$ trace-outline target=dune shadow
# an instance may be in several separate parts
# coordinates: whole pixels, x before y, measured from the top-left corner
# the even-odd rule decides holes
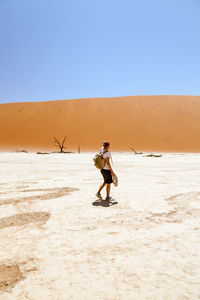
[[[98,200],[95,200],[92,204],[93,206],[97,206],[108,207],[118,204],[118,202],[114,200],[113,201],[109,201],[97,199]]]
[[[4,217],[0,219],[0,229],[8,227],[17,226],[21,226],[26,225],[30,223],[43,224],[47,222],[50,217],[50,213],[46,212],[33,212],[31,213],[24,213],[13,215],[8,217]]]
[[[27,196],[25,197],[14,199],[10,199],[2,200],[0,201],[0,205],[14,204],[19,202],[23,202],[37,200],[48,200],[62,197],[69,194],[70,193],[78,190],[77,188],[63,187],[59,188],[48,188],[40,189],[24,190],[23,193],[28,192],[46,192],[44,191],[48,192],[42,195]]]

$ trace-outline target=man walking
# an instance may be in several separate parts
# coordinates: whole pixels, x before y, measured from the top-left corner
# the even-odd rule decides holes
[[[106,201],[109,201],[113,199],[110,197],[111,183],[113,183],[113,181],[112,177],[116,176],[115,175],[112,169],[110,161],[111,155],[109,151],[110,144],[109,142],[105,142],[104,141],[103,146],[100,151],[101,154],[103,154],[103,157],[105,161],[105,165],[103,169],[100,170],[104,180],[103,184],[100,186],[98,191],[96,194],[96,196],[100,199],[102,199],[101,192],[101,191],[106,185]]]

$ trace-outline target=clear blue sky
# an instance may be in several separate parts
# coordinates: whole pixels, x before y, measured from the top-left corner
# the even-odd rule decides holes
[[[42,0],[0,0],[0,103],[9,102],[50,100],[95,97],[106,97],[132,95],[178,94],[187,95],[200,95],[200,0]]]

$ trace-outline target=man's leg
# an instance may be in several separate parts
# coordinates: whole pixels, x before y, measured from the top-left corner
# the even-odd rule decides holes
[[[111,184],[107,184],[106,189],[107,193],[107,197],[110,197]]]
[[[105,187],[106,183],[104,182],[100,187],[98,191],[99,194],[104,187]]]

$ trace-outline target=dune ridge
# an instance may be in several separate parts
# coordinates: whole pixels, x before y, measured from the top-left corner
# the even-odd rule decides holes
[[[160,96],[132,96],[108,98],[92,98],[68,100],[62,100],[38,102],[27,102],[0,104],[0,150],[16,150],[25,149],[29,151],[42,150],[56,150],[52,136],[62,139],[66,134],[66,150],[71,150],[76,151],[80,144],[81,151],[92,151],[98,149],[103,140],[110,140],[113,151],[129,151],[130,147],[144,151],[183,152],[198,152],[200,148],[200,96],[185,96],[164,95]]]

